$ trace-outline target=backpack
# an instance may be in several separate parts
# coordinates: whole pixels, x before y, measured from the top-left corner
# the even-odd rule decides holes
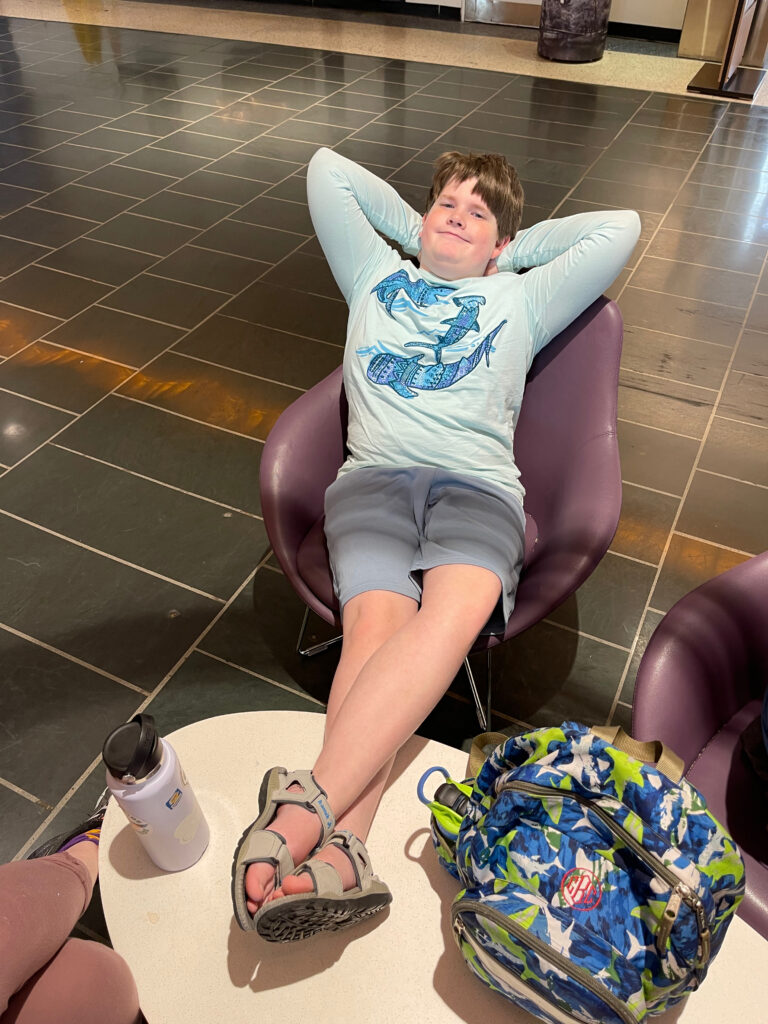
[[[705,799],[682,778],[682,761],[660,744],[640,744],[618,728],[594,729],[570,722],[558,728],[537,729],[503,740],[484,762],[476,778],[457,784],[444,769],[430,769],[419,782],[419,797],[432,809],[431,832],[440,862],[463,884],[450,909],[454,937],[470,969],[484,983],[549,1024],[578,1021],[599,1024],[635,1024],[670,1007],[700,986],[744,892],[744,865],[735,843],[708,811]],[[424,796],[424,782],[436,770],[447,778],[431,802]]]

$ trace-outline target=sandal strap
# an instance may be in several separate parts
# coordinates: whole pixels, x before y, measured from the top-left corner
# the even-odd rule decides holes
[[[279,789],[272,794],[272,800],[275,805],[288,804],[296,804],[314,812],[320,821],[322,829],[322,836],[317,846],[324,844],[335,828],[335,817],[332,811],[325,791],[319,786],[310,770],[296,770],[291,772],[287,772],[283,775],[281,770],[282,783]],[[289,787],[295,784],[299,785],[301,790],[291,791]]]
[[[363,890],[371,878],[375,877],[373,873],[370,855],[362,841],[349,830],[334,830],[323,846],[336,846],[348,857],[355,873],[357,890]],[[342,882],[338,872],[331,864],[315,856],[304,862],[295,874],[298,875],[306,873],[312,879],[315,891],[320,897],[341,897],[344,892]]]
[[[275,866],[278,885],[285,876],[294,872],[295,865],[284,838],[281,834],[268,830],[260,830],[248,836],[243,843],[241,863],[246,868],[254,863],[271,863]]]

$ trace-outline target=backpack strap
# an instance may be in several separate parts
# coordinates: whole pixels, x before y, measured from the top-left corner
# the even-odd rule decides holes
[[[597,727],[593,726],[590,731],[599,738],[631,757],[644,762],[652,764],[673,783],[679,783],[684,773],[684,761],[668,747],[658,740],[645,742],[638,741],[625,732],[621,726],[605,726]]]

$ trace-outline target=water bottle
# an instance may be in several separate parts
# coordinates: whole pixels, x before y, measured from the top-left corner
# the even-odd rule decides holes
[[[129,722],[113,730],[104,743],[102,755],[107,768],[106,777],[107,785],[152,861],[164,871],[178,871],[190,867],[201,857],[209,842],[209,829],[196,798],[171,744],[158,736],[153,716],[139,713]]]

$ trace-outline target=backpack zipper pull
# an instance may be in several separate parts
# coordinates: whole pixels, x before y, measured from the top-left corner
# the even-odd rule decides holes
[[[682,894],[677,886],[672,892],[664,911],[656,933],[656,946],[657,950],[661,956],[666,956],[666,947],[671,934],[672,929],[676,921],[682,902]]]

